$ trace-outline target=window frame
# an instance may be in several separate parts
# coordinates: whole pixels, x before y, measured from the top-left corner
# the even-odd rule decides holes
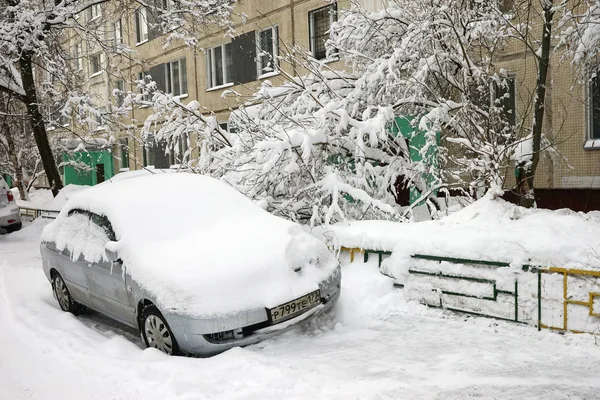
[[[89,56],[89,68],[90,66],[89,76],[92,77],[100,75],[103,71],[103,56],[102,52],[98,52]],[[98,70],[94,72],[94,63],[93,59],[97,57],[98,59]]]
[[[93,4],[86,10],[87,12],[87,21],[89,22],[93,21],[97,19],[102,15],[101,11],[100,4]]]
[[[309,41],[309,49],[313,57],[318,60],[327,60],[327,55],[326,50],[323,57],[317,58],[315,54],[316,41],[316,37],[314,35],[315,28],[314,27],[315,24],[314,17],[317,13],[324,11],[326,9],[330,9],[329,16],[329,26],[328,30],[331,29],[332,24],[337,20],[337,3],[334,3],[312,10],[308,12],[308,23],[309,33],[308,37]]]
[[[76,68],[75,72],[79,72],[83,70],[83,47],[81,42],[75,44],[74,49],[75,68]]]
[[[119,146],[120,166],[121,164],[120,170],[129,170],[129,150],[128,139],[129,138],[125,137],[123,138],[119,138],[117,141]]]
[[[142,6],[135,11],[134,16],[135,29],[136,41],[136,46],[146,43],[149,39],[149,27],[147,15],[147,8]]]
[[[588,77],[587,83],[585,87],[586,97],[586,125],[584,147],[585,150],[596,150],[600,149],[600,127],[596,136],[594,133],[595,132],[594,125],[594,109],[597,108],[597,109],[598,119],[600,119],[600,68],[588,71],[587,75]],[[594,106],[594,80],[597,80],[598,103],[597,107]]]
[[[263,79],[268,77],[277,75],[280,73],[279,68],[279,32],[278,25],[273,25],[261,30],[256,30],[256,42],[257,52],[256,56],[257,74],[257,79]],[[263,56],[259,55],[266,50],[262,49],[262,42],[261,33],[272,30],[272,45],[269,54],[272,65],[272,71],[264,72],[265,66],[262,65]]]
[[[229,72],[228,67],[233,65],[232,43],[229,42],[207,49],[206,60],[207,91],[216,90],[233,85],[233,67]],[[221,49],[222,76],[221,77],[223,82],[217,85],[217,76],[214,74],[216,66],[216,58],[214,55],[217,48]],[[229,66],[227,62],[227,53],[231,58]],[[228,77],[230,81],[226,81]],[[231,50],[228,53],[227,49]]]
[[[119,19],[113,23],[113,28],[114,42],[115,46],[121,44],[123,44],[123,36],[122,21],[123,20]]]
[[[151,93],[145,94],[144,95],[140,88],[139,90],[143,97],[142,98],[143,101],[148,101],[148,102],[152,100],[152,95]],[[146,75],[143,71],[139,71],[141,72],[138,72],[138,81],[142,81],[146,82],[146,80],[145,78],[147,74]],[[148,105],[141,105],[143,106],[139,106],[142,108],[148,107]]]
[[[112,97],[115,97],[115,103],[117,107],[121,107],[123,105],[124,101],[125,87],[125,83],[123,79],[118,79],[120,80],[115,81],[115,86],[114,88],[123,94],[114,96]]]
[[[188,93],[187,70],[187,65],[186,58],[180,59],[164,63],[165,85],[165,93],[170,94],[176,97],[180,98],[187,97],[189,93]],[[174,70],[173,65],[177,64],[178,76],[179,93],[175,93],[174,88]],[[185,66],[182,69],[182,63]],[[182,90],[185,85],[185,91]]]

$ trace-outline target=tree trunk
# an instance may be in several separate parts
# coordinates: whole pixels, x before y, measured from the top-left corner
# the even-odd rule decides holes
[[[533,141],[531,161],[529,164],[521,165],[517,166],[517,188],[520,199],[520,204],[525,207],[529,208],[533,206],[535,201],[534,194],[534,182],[535,174],[539,160],[539,156],[544,115],[547,78],[549,67],[550,50],[551,40],[551,28],[554,15],[553,6],[553,2],[548,2],[543,5],[543,14],[544,20],[543,33],[541,41],[541,53],[538,59],[538,71],[536,85],[536,91],[534,105],[534,115],[532,123],[532,141]]]
[[[8,123],[3,126],[3,128],[7,144],[10,161],[14,170],[15,183],[19,192],[20,198],[22,200],[27,200],[26,190],[24,190],[23,179],[23,174],[22,167],[19,161],[18,152],[15,147],[14,139],[13,135],[14,133]]]
[[[38,105],[35,81],[33,76],[32,61],[33,53],[30,51],[23,51],[19,61],[21,75],[24,91],[25,89],[27,113],[29,117],[34,136],[40,155],[46,176],[53,194],[55,197],[63,186],[59,172],[51,150],[45,125],[45,122]]]

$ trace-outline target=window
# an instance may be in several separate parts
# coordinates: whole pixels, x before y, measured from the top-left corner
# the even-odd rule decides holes
[[[114,93],[115,100],[118,107],[122,106],[124,102],[125,93],[124,82],[123,80],[120,80],[116,81],[115,86],[116,91]]]
[[[100,73],[102,70],[102,54],[100,53],[96,53],[98,54],[91,55],[89,59],[90,67],[90,74],[93,75]]]
[[[185,155],[188,150],[188,144],[187,135],[184,133],[176,138],[173,142],[172,146],[170,150],[169,158],[169,162],[171,166],[181,164],[185,161]]]
[[[93,5],[87,9],[87,20],[89,21],[93,20],[97,18],[101,15],[100,5],[98,4],[94,4],[96,5]]]
[[[494,85],[494,91],[495,105],[501,107],[504,120],[508,122],[511,126],[516,126],[516,108],[515,85],[515,76],[510,76],[505,79],[505,85],[501,86],[497,84]]]
[[[278,27],[271,27],[262,31],[258,31],[256,40],[257,46],[257,76],[259,77],[262,75],[276,72],[278,67],[278,48],[279,44],[278,35]]]
[[[114,33],[115,45],[118,45],[123,43],[123,39],[122,24],[120,19],[114,23]]]
[[[209,49],[207,53],[206,64],[207,62],[207,87],[211,88],[227,84],[232,82],[231,72],[233,68],[232,51],[231,43],[229,43]]]
[[[136,44],[142,43],[148,40],[148,26],[147,13],[147,9],[141,6],[135,13],[136,42]]]
[[[77,43],[73,48],[73,53],[74,65],[75,71],[81,71],[83,68],[82,47],[82,43]]]
[[[164,142],[157,143],[153,138],[148,138],[145,144],[144,149],[144,166],[151,166],[158,169],[164,169],[170,167],[170,158],[166,153],[166,147]]]
[[[600,77],[597,72],[594,72],[589,82],[589,91],[588,95],[589,103],[589,118],[588,139],[592,140],[596,139],[600,139]]]
[[[119,149],[120,153],[120,160],[121,168],[129,168],[129,155],[128,138],[122,138],[118,140]]]
[[[96,127],[95,126],[96,130],[104,129],[105,127],[105,119],[104,115],[106,114],[106,110],[104,108],[100,108],[93,113],[94,118]]]
[[[141,94],[143,94],[142,99],[144,101],[151,101],[152,97],[152,93],[149,93],[149,90],[145,85],[139,89]],[[143,72],[139,72],[138,75],[138,81],[142,81],[143,83],[148,84],[149,80]]]
[[[102,229],[106,236],[109,241],[116,241],[116,237],[111,224],[107,217],[93,213],[89,213],[91,222]]]
[[[187,95],[187,79],[186,60],[184,59],[175,61],[164,64],[165,70],[165,85],[164,92],[172,94],[176,96]]]
[[[314,58],[319,60],[326,58],[326,52],[325,43],[329,36],[329,30],[332,24],[336,19],[336,9],[334,4],[309,12],[309,29],[310,49]]]

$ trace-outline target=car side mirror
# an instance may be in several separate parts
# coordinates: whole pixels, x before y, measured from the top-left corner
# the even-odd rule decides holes
[[[109,261],[114,262],[121,261],[117,249],[116,251],[116,246],[117,242],[109,241],[105,246],[105,254]]]

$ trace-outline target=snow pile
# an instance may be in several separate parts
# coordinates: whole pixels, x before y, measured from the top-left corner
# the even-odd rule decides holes
[[[31,208],[52,211],[60,211],[69,199],[71,197],[76,193],[89,187],[87,186],[70,184],[61,189],[57,197],[53,197],[51,190],[47,189],[39,189],[29,192],[30,201],[20,200],[17,196],[17,203],[19,207],[26,208]],[[16,191],[17,195],[18,191]]]
[[[500,261],[516,265],[529,264],[587,269],[600,269],[600,259],[597,255],[600,250],[600,219],[596,213],[583,214],[564,209],[556,211],[523,208],[486,194],[485,197],[457,212],[439,220],[414,223],[396,223],[384,221],[360,221],[332,226],[325,235],[333,235],[341,247],[393,251],[393,255],[387,264],[390,268],[415,254],[423,254],[448,257]]]
[[[582,214],[567,210],[552,211],[522,208],[504,201],[491,194],[458,212],[437,221],[404,224],[378,221],[355,222],[345,226],[333,226],[326,234],[340,246],[373,250],[393,251],[391,256],[383,260],[381,267],[383,273],[394,277],[397,283],[403,285],[406,298],[430,305],[537,325],[541,309],[542,324],[563,329],[564,323],[563,313],[566,300],[579,303],[568,307],[567,322],[568,328],[591,333],[598,328],[599,319],[590,315],[591,310],[597,310],[600,304],[589,307],[590,294],[600,292],[600,279],[589,276],[573,274],[568,277],[568,285],[564,287],[563,274],[551,273],[536,274],[532,269],[523,270],[522,266],[559,267],[570,269],[600,270],[600,219],[597,213]],[[422,258],[418,255],[449,258],[499,262],[510,264],[509,268],[457,260],[440,261]]]
[[[194,316],[204,316],[254,307],[273,307],[318,289],[318,283],[330,275],[338,263],[322,242],[303,231],[298,225],[273,216],[258,207],[234,189],[226,184],[205,176],[183,173],[154,175],[99,185],[79,193],[68,202],[54,223],[47,226],[41,240],[55,242],[59,250],[69,243],[77,243],[78,230],[69,223],[68,212],[74,209],[82,209],[105,215],[110,220],[118,242],[110,244],[112,250],[117,250],[132,278],[153,295],[158,306]],[[76,249],[94,261],[104,257],[103,250],[88,239],[89,246]],[[294,272],[301,267],[301,273]]]

